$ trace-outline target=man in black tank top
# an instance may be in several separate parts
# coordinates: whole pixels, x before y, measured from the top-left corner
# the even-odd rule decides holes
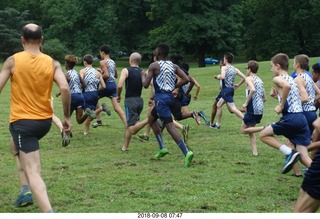
[[[138,122],[139,121],[141,112],[142,112],[144,103],[141,97],[142,87],[142,83],[141,74],[146,74],[139,66],[141,59],[141,55],[135,52],[131,54],[129,59],[130,67],[125,68],[121,71],[121,75],[117,87],[117,100],[120,104],[121,98],[121,94],[123,85],[125,82],[125,88],[126,88],[124,104],[125,104],[126,115],[127,127],[125,131],[125,139],[124,144],[121,150],[124,151],[128,151],[128,147],[132,136],[142,129],[146,125],[149,123],[147,118],[142,121]]]

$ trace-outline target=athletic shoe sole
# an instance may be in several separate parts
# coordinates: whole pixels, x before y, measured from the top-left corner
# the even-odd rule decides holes
[[[300,158],[300,153],[298,152],[296,152],[284,166],[282,169],[282,174],[286,174],[287,173],[291,170],[294,165],[294,164],[298,162]]]

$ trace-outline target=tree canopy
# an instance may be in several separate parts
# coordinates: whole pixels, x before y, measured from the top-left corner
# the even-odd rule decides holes
[[[138,51],[144,55],[150,55],[158,43],[169,43],[172,53],[177,52],[191,55],[198,59],[199,66],[205,66],[204,60],[206,56],[220,57],[225,51],[230,51],[236,54],[246,54],[248,58],[257,59],[267,59],[278,52],[284,52],[291,56],[300,53],[304,53],[311,56],[319,55],[320,31],[317,19],[320,13],[320,0],[303,1],[299,0],[294,1],[286,0],[281,1],[271,0],[194,0],[186,1],[178,0],[174,1],[164,0],[97,0],[93,3],[88,0],[18,0],[14,1],[2,0],[0,4],[0,25],[1,29],[0,38],[0,56],[4,58],[22,49],[20,41],[20,32],[23,25],[29,22],[33,22],[42,26],[44,30],[44,46],[50,55],[57,59],[61,59],[66,52],[81,56],[90,53],[96,56],[99,54],[99,47],[103,44],[109,44],[114,54],[124,51],[128,53]]]

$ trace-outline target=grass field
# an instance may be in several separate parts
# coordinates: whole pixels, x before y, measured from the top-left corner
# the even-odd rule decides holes
[[[224,112],[220,130],[211,129],[202,124],[198,126],[192,118],[181,122],[190,125],[188,147],[193,150],[195,154],[191,168],[186,168],[183,163],[183,155],[168,133],[164,131],[164,141],[170,152],[166,157],[158,160],[153,158],[158,149],[157,143],[152,133],[150,142],[140,142],[137,136],[133,137],[128,152],[121,152],[124,135],[123,124],[113,109],[110,118],[103,112],[102,117],[104,125],[95,129],[91,128],[88,136],[83,135],[84,126],[77,124],[73,115],[73,137],[70,145],[66,148],[61,147],[61,137],[58,129],[53,125],[49,133],[40,141],[42,166],[42,173],[54,211],[62,213],[90,213],[171,212],[208,213],[278,213],[291,212],[298,196],[302,178],[291,177],[291,173],[284,175],[280,173],[284,160],[282,153],[264,144],[258,139],[259,157],[251,156],[251,147],[248,136],[240,133],[241,120],[230,113],[224,107]],[[5,213],[40,212],[37,204],[24,208],[12,208],[12,203],[17,197],[20,187],[15,162],[9,150],[9,142],[10,134],[8,129],[10,94],[9,82],[1,94],[0,141],[0,177],[1,181],[0,194],[0,212]],[[211,106],[215,97],[219,91],[219,83],[212,76],[219,73],[219,66],[209,66],[205,68],[192,68],[189,73],[194,76],[201,85],[199,100],[191,102],[189,109],[203,110],[210,120]],[[269,124],[278,120],[279,116],[273,110],[277,103],[275,99],[268,96],[265,105],[265,112],[261,124]],[[272,85],[273,74],[270,70],[270,62],[260,62],[259,76],[264,80],[267,95]],[[240,106],[245,102],[245,85],[235,91],[235,105]],[[62,118],[62,108],[60,98],[54,98],[55,114]],[[144,90],[145,109],[141,116],[146,117],[147,102],[149,95],[149,90]],[[245,74],[246,63],[235,65]],[[110,108],[111,104],[109,99],[104,98],[98,102],[106,102]],[[318,61],[315,57],[309,62],[312,64]],[[53,87],[53,93],[57,92],[57,87]],[[122,66],[118,65],[120,74]]]

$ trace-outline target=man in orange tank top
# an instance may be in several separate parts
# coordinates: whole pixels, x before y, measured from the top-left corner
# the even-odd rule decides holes
[[[69,134],[71,130],[70,111],[70,93],[69,86],[63,73],[60,63],[54,60],[49,56],[42,53],[40,49],[43,41],[42,28],[35,24],[28,24],[23,27],[21,40],[24,50],[15,54],[7,59],[4,63],[0,75],[0,93],[10,77],[11,81],[10,127],[12,137],[10,143],[11,149],[16,158],[21,186],[21,192],[14,206],[25,206],[33,203],[32,194],[34,195],[42,212],[53,212],[47,193],[45,184],[41,176],[39,145],[39,140],[47,134],[51,127],[53,111],[51,105],[51,96],[53,80],[60,89],[64,115],[63,128],[64,133]]]

